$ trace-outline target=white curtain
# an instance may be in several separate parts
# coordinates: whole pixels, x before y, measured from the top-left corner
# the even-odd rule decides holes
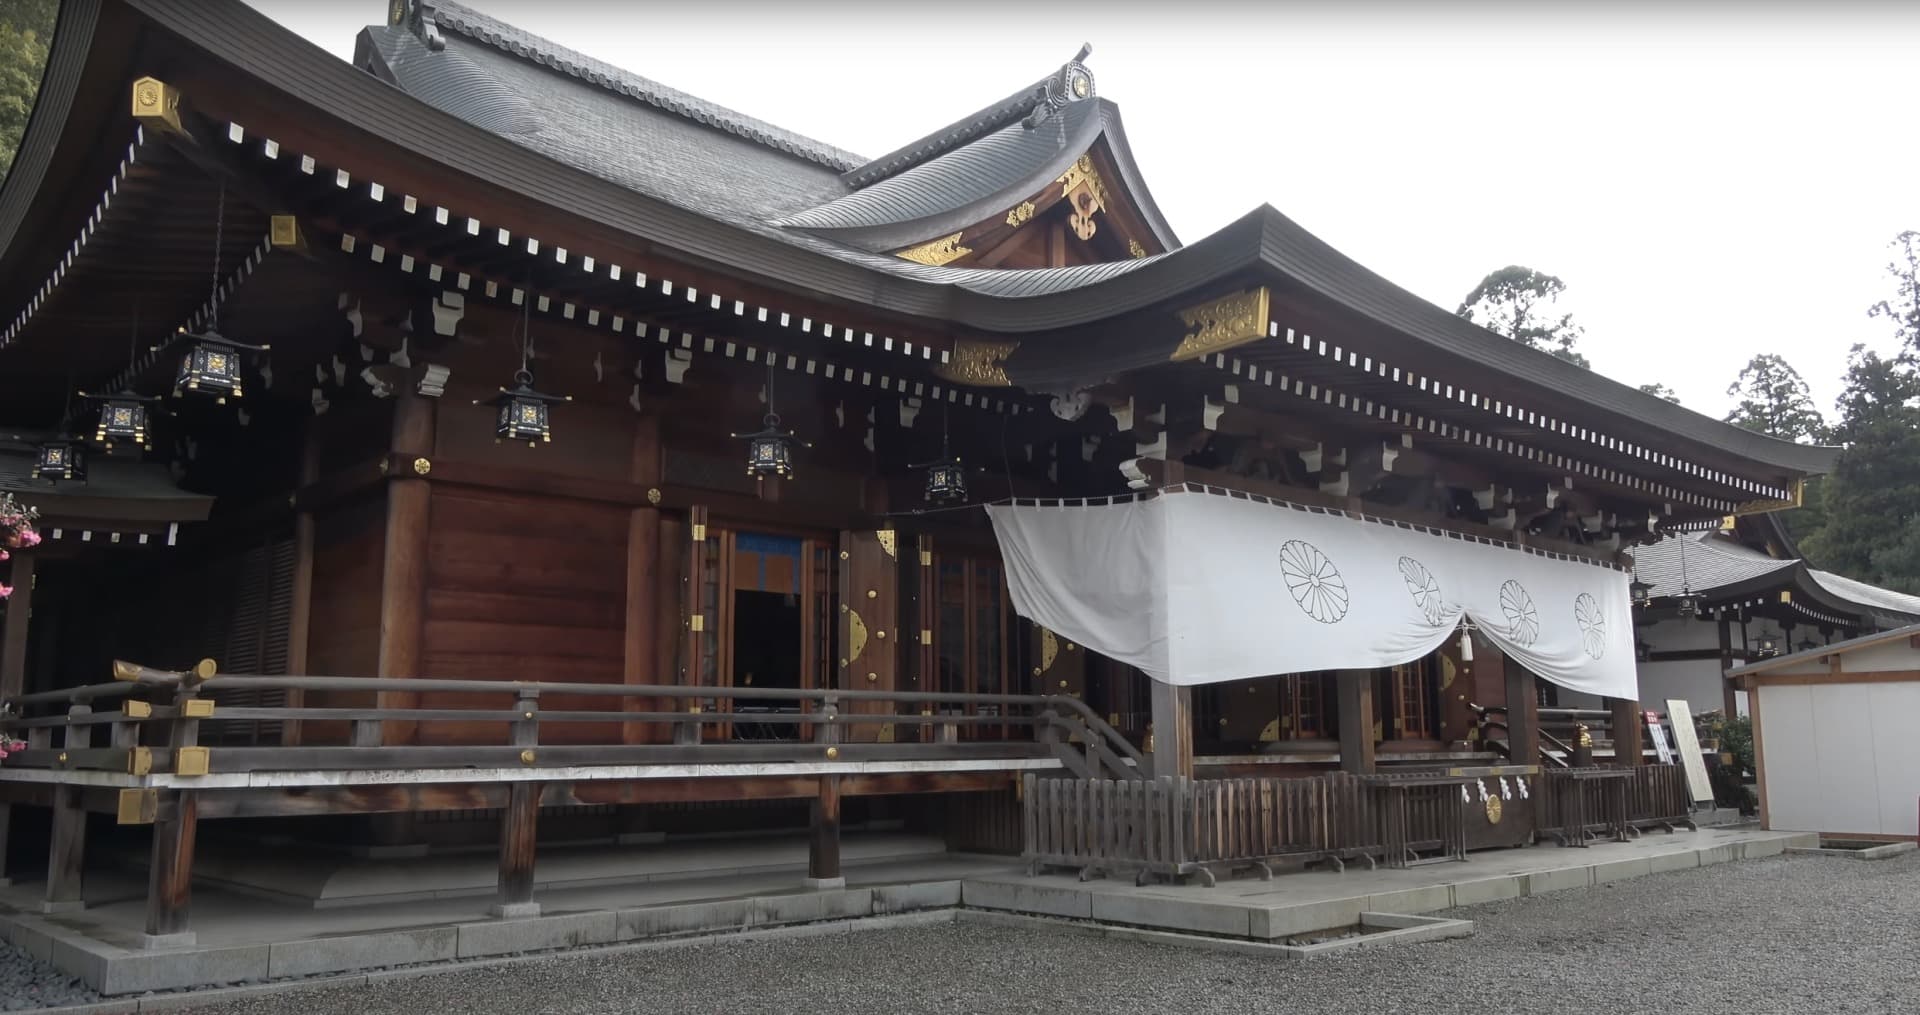
[[[1386,667],[1418,660],[1453,636],[1464,616],[1511,659],[1554,684],[1595,695],[1638,698],[1627,574],[1600,565],[1366,520],[1211,492],[1177,490],[1149,499],[1102,505],[1007,505],[988,508],[1002,552],[1014,606],[1021,615],[1070,639],[1175,685],[1203,684],[1282,673]]]

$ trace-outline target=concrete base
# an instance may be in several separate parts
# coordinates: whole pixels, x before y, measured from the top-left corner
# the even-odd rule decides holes
[[[666,838],[665,832],[636,832],[620,833],[615,836],[615,843],[622,846],[637,845],[657,845],[665,842]]]
[[[1786,852],[1797,854],[1831,856],[1859,860],[1875,860],[1886,859],[1920,849],[1920,844],[1912,841],[1899,841],[1862,849],[1846,849],[1815,846],[1811,847],[1789,847]]]
[[[39,902],[36,908],[42,914],[53,915],[80,912],[86,908],[86,902],[82,900],[59,901],[61,902],[45,901]]]
[[[541,904],[537,902],[525,902],[521,903],[495,904],[489,908],[489,914],[504,919],[525,919],[539,916],[541,912]]]
[[[195,932],[187,931],[170,934],[157,935],[142,933],[141,938],[141,947],[148,950],[171,949],[191,947],[196,944],[197,938]]]
[[[959,908],[971,919],[1043,922],[1072,931],[1296,958],[1319,945],[1286,945],[1287,939],[1362,923],[1391,930],[1326,944],[1358,946],[1468,932],[1466,921],[1427,922],[1419,914],[1727,861],[1778,855],[1784,848],[1818,846],[1817,835],[1705,829],[1577,849],[1534,848],[1473,853],[1468,862],[1398,870],[1296,873],[1266,881],[1225,879],[1215,888],[1078,880],[1070,875],[1028,877],[1007,858],[952,855],[846,868],[844,887],[805,886],[795,873],[739,873],[634,885],[542,890],[533,917],[511,912],[488,919],[477,899],[447,898],[322,910],[215,888],[195,891],[194,942],[160,951],[144,941],[144,879],[111,871],[89,872],[92,907],[54,920],[33,913],[37,885],[0,889],[0,937],[110,996],[357,972],[360,977],[415,975],[456,962],[715,935],[779,931],[839,933],[875,922],[938,918]]]
[[[847,881],[843,875],[838,877],[824,878],[807,877],[802,880],[807,887],[816,890],[841,889],[846,887]]]

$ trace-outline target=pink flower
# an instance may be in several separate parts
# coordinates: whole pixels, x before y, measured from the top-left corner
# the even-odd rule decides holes
[[[41,542],[41,538],[36,529],[29,528],[24,530],[19,534],[21,548],[30,548],[37,545]]]
[[[8,560],[10,556],[8,552],[4,549],[0,549],[0,562]]]
[[[10,597],[14,587],[3,584],[0,584],[0,600],[4,600]]]

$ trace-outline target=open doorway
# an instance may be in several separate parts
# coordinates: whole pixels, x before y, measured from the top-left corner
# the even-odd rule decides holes
[[[734,593],[734,621],[732,637],[733,686],[743,691],[735,706],[734,728],[736,740],[797,740],[800,728],[795,724],[766,722],[764,716],[793,714],[800,710],[796,701],[775,698],[755,699],[748,691],[755,688],[800,689],[801,683],[802,612],[798,594],[740,589]]]

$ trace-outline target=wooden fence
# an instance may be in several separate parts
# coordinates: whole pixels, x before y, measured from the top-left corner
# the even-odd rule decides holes
[[[1438,852],[1444,860],[1465,858],[1458,783],[1464,780],[1329,773],[1310,777],[1202,779],[1171,777],[1130,781],[1041,778],[1029,773],[1023,784],[1024,857],[1035,874],[1043,867],[1077,867],[1083,877],[1130,872],[1141,882],[1152,874],[1174,878],[1195,874],[1211,885],[1219,872],[1250,868],[1270,877],[1273,863],[1327,860],[1341,867],[1349,858],[1400,866],[1421,861],[1419,853]]]
[[[1544,773],[1541,826],[1564,845],[1583,846],[1590,837],[1605,835],[1619,840],[1649,828],[1694,827],[1683,769],[1677,765],[1644,765],[1640,766],[1549,769]]]

